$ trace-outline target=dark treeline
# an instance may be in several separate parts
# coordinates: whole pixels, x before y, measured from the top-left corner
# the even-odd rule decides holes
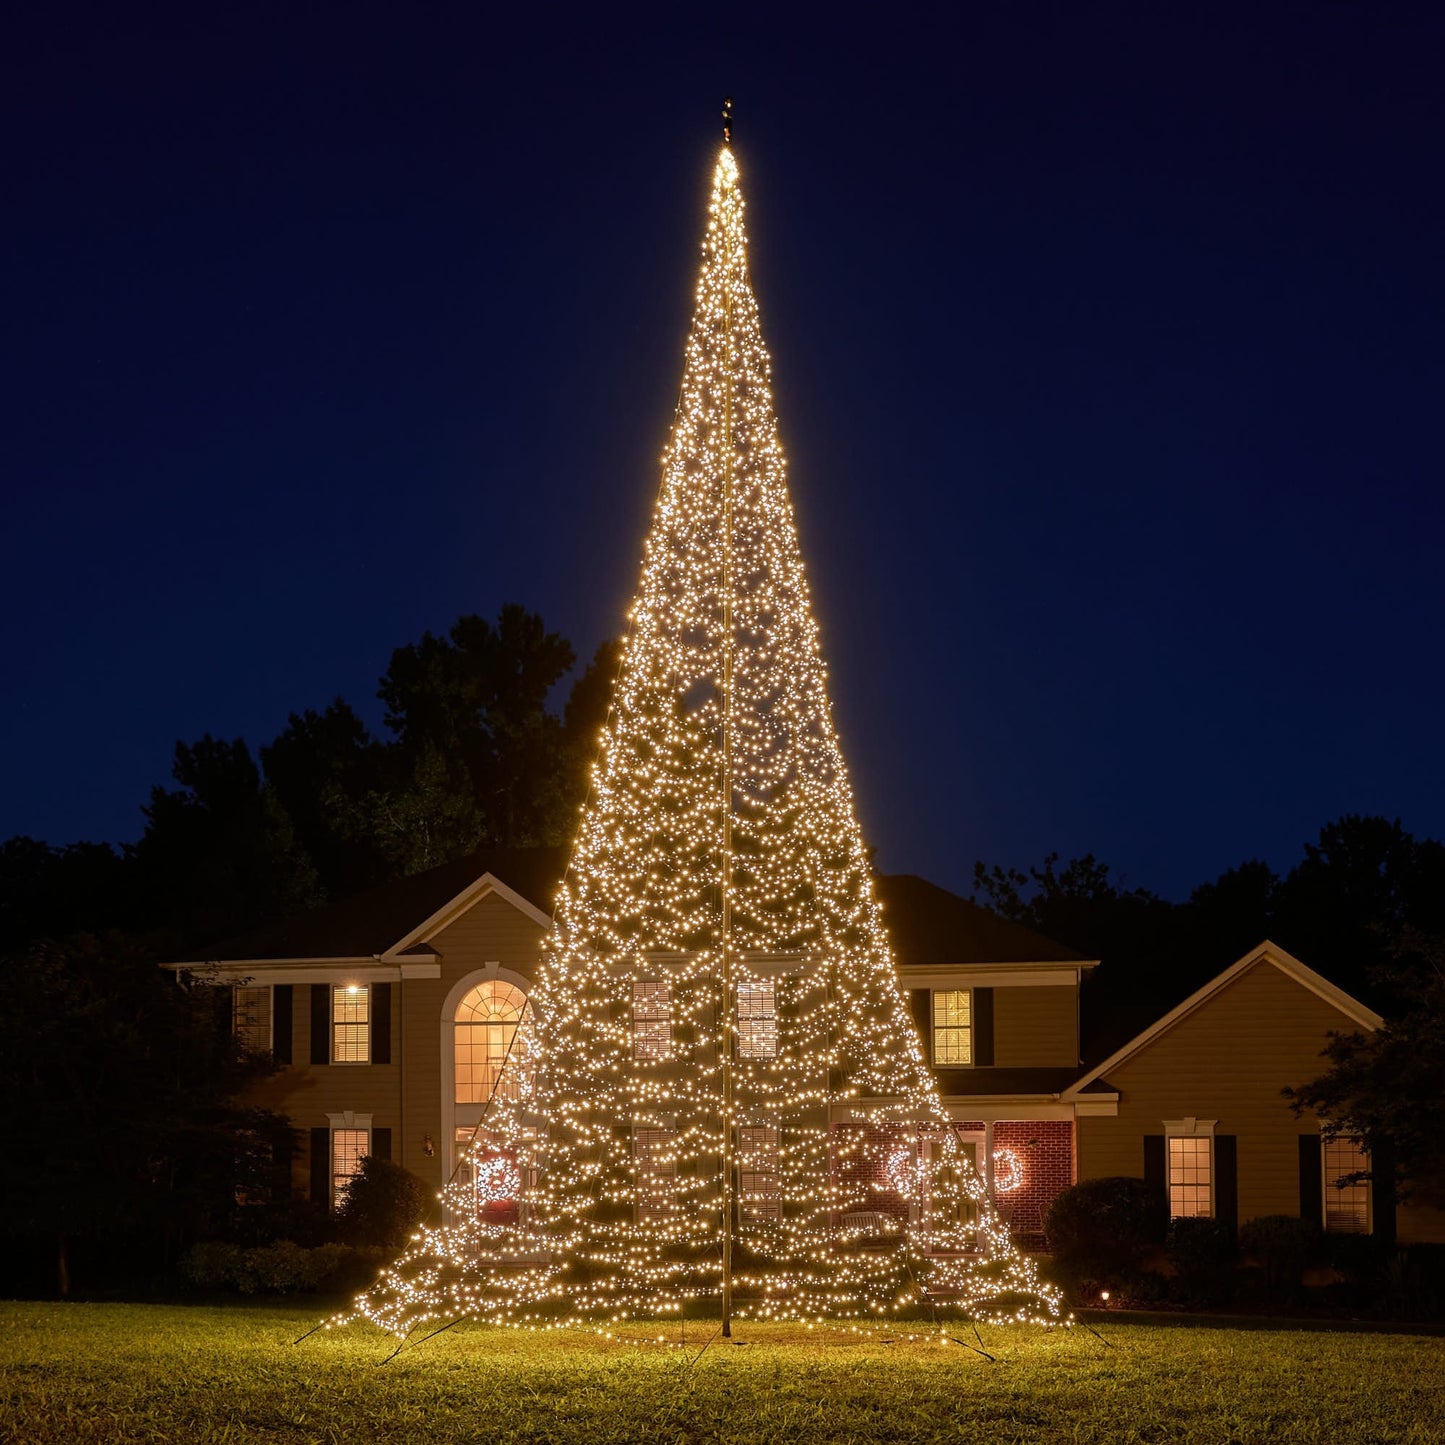
[[[242,739],[204,738],[176,744],[171,787],[153,787],[140,841],[120,847],[88,842],[56,847],[22,836],[0,844],[0,951],[37,939],[115,927],[170,954],[290,915],[389,879],[427,869],[485,846],[518,847],[566,843],[574,826],[617,661],[617,643],[606,642],[574,683],[560,713],[548,704],[577,661],[573,645],[520,606],[507,605],[495,622],[464,616],[442,638],[431,634],[394,652],[377,692],[385,707],[385,737],[374,736],[347,700],[291,714],[285,730],[254,752]]]
[[[1247,861],[1196,887],[1184,902],[1172,902],[1124,881],[1090,854],[1062,865],[1056,854],[1026,872],[975,864],[975,899],[996,911],[1103,962],[1085,988],[1085,1053],[1097,1061],[1249,950],[1268,938],[1387,1016],[1401,1006],[1406,976],[1425,967],[1410,939],[1445,938],[1445,844],[1412,836],[1398,820],[1350,814],[1326,825],[1295,865],[1282,875],[1260,860]]]
[[[558,845],[570,840],[617,663],[617,643],[605,644],[556,705],[577,660],[571,644],[522,607],[506,606],[494,624],[473,615],[394,653],[379,685],[385,733],[375,737],[346,700],[292,714],[284,731],[254,752],[245,741],[206,737],[176,746],[172,785],[153,787],[137,843],[53,846],[20,836],[0,845],[0,1082],[14,1123],[0,1233],[11,1239],[0,1289],[139,1288],[169,1278],[178,1254],[197,1239],[326,1239],[335,1222],[267,1187],[289,1121],[239,1106],[245,1082],[275,1066],[237,1051],[213,990],[180,987],[157,961],[488,846]],[[1174,903],[1126,883],[1091,855],[1021,870],[976,865],[976,900],[1104,963],[1085,987],[1086,1052],[1096,1060],[1268,936],[1393,1020],[1378,1044],[1340,1059],[1322,1102],[1400,1137],[1418,1133],[1417,1176],[1442,1171],[1439,1068],[1445,1067],[1445,956],[1427,940],[1445,937],[1445,847],[1384,818],[1348,816],[1327,825],[1285,874],[1249,860]],[[279,1214],[243,1201],[276,1199]],[[1401,1059],[1427,1084],[1410,1086]]]
[[[385,707],[385,736],[374,736],[348,701],[292,714],[284,731],[254,752],[244,740],[202,739],[176,745],[172,785],[152,788],[139,841],[121,847],[88,842],[56,847],[22,836],[0,844],[0,1080],[12,1125],[0,1232],[12,1246],[0,1252],[0,1292],[165,1288],[184,1249],[202,1238],[259,1244],[279,1236],[314,1244],[334,1238],[338,1221],[286,1196],[284,1158],[293,1139],[287,1119],[239,1105],[245,1083],[275,1067],[268,1059],[242,1055],[231,1038],[228,994],[178,984],[158,961],[484,847],[562,843],[572,832],[616,667],[617,643],[606,643],[572,685],[560,710],[548,706],[577,661],[571,644],[522,607],[506,606],[494,624],[474,616],[394,652],[377,692]]]

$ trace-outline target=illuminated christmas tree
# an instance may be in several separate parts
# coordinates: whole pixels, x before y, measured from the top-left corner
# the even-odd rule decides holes
[[[447,1190],[448,1224],[422,1232],[413,1249],[358,1301],[358,1312],[400,1333],[461,1315],[520,1324],[649,1316],[710,1299],[735,1316],[812,1319],[893,1312],[928,1293],[980,1317],[1061,1321],[1061,1301],[1010,1242],[940,1100],[899,986],[833,721],[771,398],[770,365],[749,280],[738,164],[726,143],[716,165],[681,392],[609,716],[534,998],[536,1018],[514,1032],[507,1068],[461,1170]],[[879,1210],[883,1193],[908,1202],[906,1222]]]

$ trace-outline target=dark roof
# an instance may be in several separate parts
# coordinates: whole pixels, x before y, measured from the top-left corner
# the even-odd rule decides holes
[[[953,893],[914,875],[878,875],[875,881],[898,964],[905,965],[1084,961],[1085,957],[1019,924],[1013,923]]]
[[[481,851],[418,874],[396,880],[291,919],[190,952],[187,962],[296,958],[369,957],[385,952],[485,873],[491,873],[548,915],[568,854],[563,847]]]
[[[266,927],[192,951],[186,962],[307,958],[368,957],[383,953],[485,873],[490,873],[548,915],[568,857],[563,847],[483,851]],[[1076,961],[1082,956],[920,878],[909,875],[878,875],[875,880],[898,962],[904,965]]]
[[[935,1069],[941,1091],[945,1097],[1004,1095],[1052,1095],[1060,1093],[1078,1079],[1084,1071],[1081,1067],[1048,1067],[1040,1068],[1018,1067],[977,1067],[964,1069]]]

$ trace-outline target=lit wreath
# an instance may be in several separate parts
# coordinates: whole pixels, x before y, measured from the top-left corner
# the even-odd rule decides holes
[[[1011,1148],[998,1148],[993,1152],[994,1176],[994,1191],[999,1194],[1010,1193],[1020,1188],[1024,1181],[1024,1173],[1022,1163],[1019,1157]]]
[[[503,1156],[493,1156],[478,1162],[476,1166],[475,1183],[478,1202],[483,1205],[511,1202],[517,1198],[521,1190],[521,1178],[519,1168],[510,1160]]]

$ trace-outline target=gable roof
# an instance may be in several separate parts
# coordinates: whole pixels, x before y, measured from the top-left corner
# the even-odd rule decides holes
[[[1065,1099],[1074,1096],[1139,1052],[1194,1012],[1257,964],[1267,963],[1331,1005],[1359,1026],[1373,1031],[1383,1025],[1382,1017],[1280,947],[1266,940],[1215,977],[1084,1075],[1064,1093]]]
[[[467,907],[480,893],[487,876],[505,885],[506,891],[544,917],[550,915],[554,893],[566,864],[566,848],[485,850],[420,873],[395,880],[309,912],[193,951],[187,962],[220,962],[286,959],[367,958],[389,953],[406,941],[412,953],[429,951],[415,942],[423,925]]]
[[[1086,957],[1019,924],[1009,921],[962,897],[914,875],[877,875],[874,882],[898,964],[906,966],[932,964],[1090,962]]]
[[[265,960],[348,959],[429,952],[424,940],[466,910],[482,895],[494,891],[545,927],[569,856],[565,847],[502,850],[484,850],[427,871],[381,885],[367,892],[193,951],[185,962],[256,962]],[[1080,962],[1083,956],[925,880],[911,875],[876,875],[875,885],[898,961],[901,965],[995,963]]]

